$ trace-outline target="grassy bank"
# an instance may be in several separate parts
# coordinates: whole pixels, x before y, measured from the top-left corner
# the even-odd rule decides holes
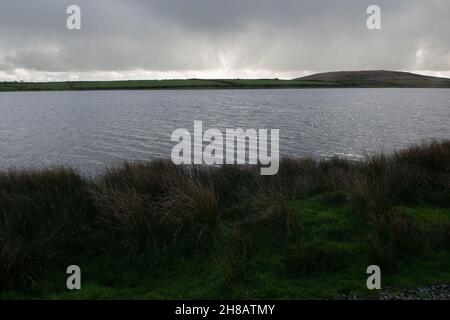
[[[219,168],[182,168],[163,161],[124,165],[93,179],[86,179],[67,167],[36,171],[13,171],[0,173],[0,298],[293,298],[340,298],[344,293],[376,298],[377,293],[366,290],[366,267],[371,264],[381,265],[383,286],[406,288],[429,284],[450,283],[450,141],[430,141],[390,155],[374,155],[361,162],[336,159],[320,162],[307,159],[283,159],[277,176],[260,176],[257,167],[226,166]],[[66,290],[66,266],[78,264],[82,270],[82,291],[73,292]]]
[[[5,91],[54,91],[87,90],[140,90],[163,89],[240,89],[263,88],[306,88],[329,87],[346,87],[338,83],[296,80],[260,79],[249,80],[239,79],[213,79],[209,80],[197,79],[187,79],[185,80],[138,80],[116,81],[79,81],[57,82],[0,82],[0,92]]]
[[[394,88],[441,87],[448,88],[444,86],[437,86],[396,83],[392,82],[378,83],[374,83],[367,81],[334,81],[297,80],[261,79],[186,79],[184,80],[137,80],[115,81],[79,81],[57,82],[0,82],[0,92],[17,91],[75,91],[98,90],[148,90],[181,89],[272,89],[295,88]]]
[[[291,80],[271,79],[183,79],[161,80],[135,80],[113,81],[77,81],[55,82],[0,82],[0,91],[39,91],[84,90],[140,90],[163,89],[235,89],[300,88],[450,88],[450,79],[426,76],[417,74],[393,71],[377,70],[367,70],[365,71],[346,71],[321,73]]]

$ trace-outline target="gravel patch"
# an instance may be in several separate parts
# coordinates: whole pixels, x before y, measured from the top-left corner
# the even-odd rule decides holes
[[[381,290],[383,291],[380,295],[380,300],[450,300],[450,284],[444,284],[442,285],[438,285],[422,287],[412,289],[397,291],[393,291],[390,289]]]
[[[420,287],[411,289],[399,290],[395,290],[391,288],[387,288],[383,289],[379,292],[379,299],[382,300],[450,300],[450,284],[444,284],[440,285],[437,285]],[[359,300],[363,298],[355,294],[350,294],[346,295],[342,295],[342,300]]]

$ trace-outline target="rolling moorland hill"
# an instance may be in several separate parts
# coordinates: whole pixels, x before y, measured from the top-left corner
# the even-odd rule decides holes
[[[446,78],[434,77],[406,72],[378,70],[369,70],[367,71],[344,71],[320,73],[299,78],[294,80],[305,81],[313,81],[319,83],[324,82],[328,83],[330,82],[344,86],[354,86],[358,87],[362,86],[377,87],[416,87],[437,88],[442,87],[446,88],[450,87],[450,79]]]

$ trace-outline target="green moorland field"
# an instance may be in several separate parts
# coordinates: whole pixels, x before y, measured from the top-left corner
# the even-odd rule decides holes
[[[341,159],[317,161],[309,159],[284,159],[276,176],[260,176],[257,167],[224,166],[219,168],[177,167],[168,161],[128,164],[112,169],[97,178],[87,178],[68,168],[56,168],[33,171],[10,171],[0,173],[0,299],[40,298],[51,299],[85,299],[134,298],[138,299],[233,298],[339,299],[345,294],[354,294],[361,298],[378,298],[379,291],[369,291],[366,287],[366,267],[371,264],[381,265],[383,286],[397,290],[425,285],[450,283],[450,140],[424,142],[393,154],[376,154],[359,163]],[[66,290],[66,267],[73,264],[80,265],[82,272],[82,291]]]
[[[68,82],[0,82],[0,91],[51,91],[74,90],[122,90],[157,89],[203,89],[244,88],[287,88],[330,87],[343,86],[338,84],[330,82],[323,82],[299,80],[258,79],[256,80],[232,79],[228,80],[222,79],[211,80],[193,79],[187,79],[185,80],[137,80],[115,81],[90,81]]]
[[[0,92],[15,91],[72,91],[95,90],[141,90],[164,89],[250,89],[289,88],[324,88],[367,87],[409,87],[404,85],[392,83],[376,83],[360,81],[351,81],[331,82],[323,81],[264,79],[218,79],[212,80],[190,79],[184,80],[136,80],[114,81],[96,81],[62,82],[0,82]]]

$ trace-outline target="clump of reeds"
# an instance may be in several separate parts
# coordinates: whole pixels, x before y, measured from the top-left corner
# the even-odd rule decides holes
[[[127,253],[133,255],[145,253],[163,243],[165,237],[164,232],[164,227],[162,221],[162,214],[158,211],[156,206],[149,197],[134,190],[123,191],[112,189],[97,189],[91,193],[93,201],[98,213],[97,217],[98,225],[102,231],[98,236],[104,246],[112,246],[126,249]]]
[[[218,197],[213,187],[195,180],[187,180],[184,184],[174,190],[162,201],[161,208],[163,214],[162,219],[169,227],[175,240],[180,236],[187,236],[193,239],[197,244],[203,240],[211,239],[215,230],[219,227],[221,214]]]
[[[432,203],[436,205],[450,205],[450,141],[428,140],[430,141],[424,141],[407,149],[396,152],[392,157],[392,162],[394,168],[392,178],[392,191],[394,196],[399,200],[410,203]]]
[[[372,229],[368,235],[369,252],[371,261],[374,263],[389,269],[395,266],[395,264],[405,257],[412,254],[416,255],[420,253],[424,246],[423,233],[417,224],[407,215],[402,211],[392,210],[382,215],[372,217],[371,221]]]
[[[9,171],[0,174],[0,284],[7,285],[16,284],[23,285],[31,282],[34,275],[40,271],[47,263],[56,262],[74,252],[90,246],[92,242],[90,230],[90,220],[94,213],[87,191],[87,183],[75,170],[60,168],[35,171]]]

